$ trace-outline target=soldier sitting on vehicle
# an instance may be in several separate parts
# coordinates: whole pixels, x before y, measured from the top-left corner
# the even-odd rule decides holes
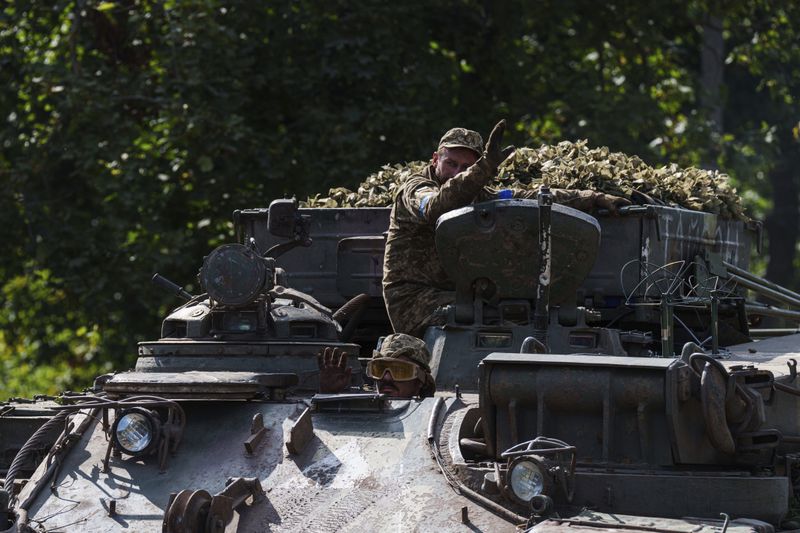
[[[431,374],[429,365],[431,356],[424,342],[419,339],[406,334],[393,334],[386,337],[381,344],[379,350],[373,351],[373,358],[367,363],[366,375],[375,380],[375,389],[380,393],[395,398],[432,397],[436,389],[434,379]],[[336,348],[327,347],[317,355],[320,372],[320,393],[339,393],[345,391],[349,385],[352,369],[347,366],[347,354]]]
[[[484,149],[481,134],[462,128],[454,128],[445,133],[432,157],[431,163],[421,174],[410,176],[397,191],[391,213],[384,257],[383,292],[387,310],[394,331],[422,337],[427,326],[445,324],[446,318],[440,308],[455,302],[454,285],[448,278],[438,258],[435,246],[435,227],[437,219],[446,212],[477,202],[500,198],[536,198],[537,190],[493,190],[487,186],[496,175],[500,164],[513,153],[514,147],[500,149],[506,121],[500,121],[493,129]],[[628,200],[598,192],[552,189],[554,202],[585,211],[600,208],[614,213],[620,205],[630,204]]]

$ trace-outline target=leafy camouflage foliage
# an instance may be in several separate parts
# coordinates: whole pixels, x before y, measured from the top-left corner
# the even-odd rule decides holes
[[[501,188],[535,189],[543,184],[553,188],[580,190],[589,189],[627,198],[637,203],[660,203],[717,214],[726,218],[747,219],[740,197],[730,184],[728,176],[720,172],[691,167],[684,169],[675,164],[657,168],[648,165],[638,157],[610,151],[607,147],[589,148],[586,140],[575,142],[564,141],[554,145],[543,145],[538,148],[523,147],[519,149],[501,165],[498,175],[492,185]],[[331,188],[327,196],[315,195],[302,204],[307,207],[377,207],[391,205],[396,190],[406,177],[423,169],[427,162],[415,161],[404,165],[384,166],[378,172],[371,174],[354,192],[344,187]]]

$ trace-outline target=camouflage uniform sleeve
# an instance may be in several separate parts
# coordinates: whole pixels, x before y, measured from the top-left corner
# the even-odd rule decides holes
[[[450,179],[443,186],[438,186],[432,181],[422,177],[411,178],[405,185],[400,202],[407,211],[414,214],[417,220],[432,224],[444,213],[470,204],[479,196],[485,185],[493,178],[480,165],[474,165]]]

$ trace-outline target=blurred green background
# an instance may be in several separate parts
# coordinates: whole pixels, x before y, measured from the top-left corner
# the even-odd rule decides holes
[[[486,133],[500,117],[509,120],[508,141],[519,146],[580,139],[638,156],[653,166],[671,162],[719,169],[732,177],[753,215],[766,221],[769,253],[755,259],[754,269],[775,281],[796,289],[800,136],[800,9],[791,1],[508,1],[313,2],[125,1],[16,1],[4,3],[0,17],[0,243],[0,399],[86,386],[96,374],[133,364],[137,341],[157,336],[164,312],[180,303],[148,282],[156,270],[192,290],[202,257],[216,245],[233,240],[231,214],[235,208],[264,207],[274,198],[323,192],[333,186],[354,187],[383,164],[428,158],[442,132],[457,124]]]

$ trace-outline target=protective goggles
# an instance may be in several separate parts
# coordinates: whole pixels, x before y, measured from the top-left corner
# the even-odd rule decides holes
[[[367,376],[376,380],[380,380],[387,370],[394,381],[410,381],[416,379],[422,380],[424,372],[421,368],[414,363],[398,359],[390,358],[382,358],[378,359],[372,359],[367,363],[366,372]]]

